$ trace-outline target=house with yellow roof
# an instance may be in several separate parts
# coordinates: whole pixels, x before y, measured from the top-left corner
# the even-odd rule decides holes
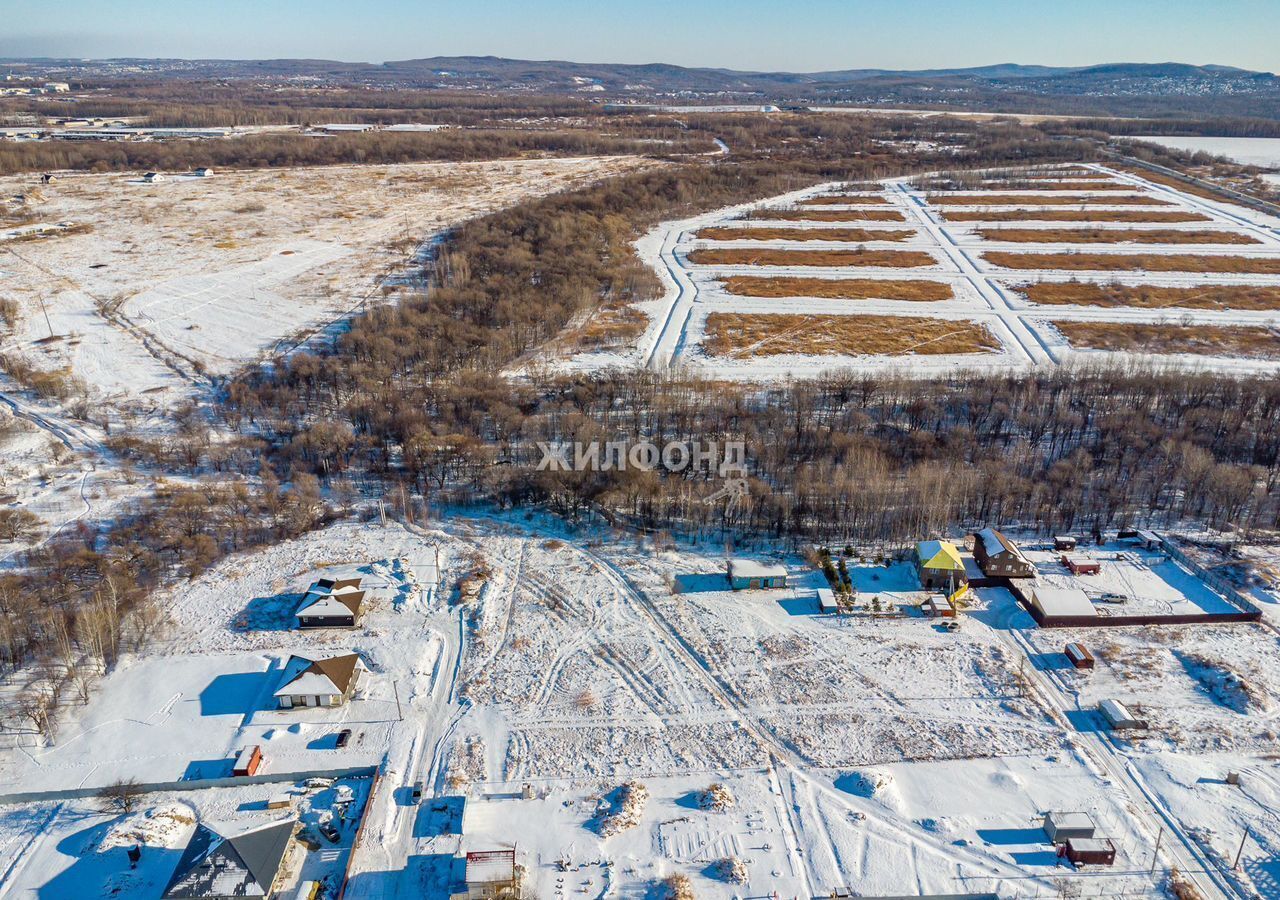
[[[916,565],[921,586],[927,589],[941,588],[951,592],[968,583],[965,568],[957,547],[948,541],[938,540],[919,542],[916,547]]]

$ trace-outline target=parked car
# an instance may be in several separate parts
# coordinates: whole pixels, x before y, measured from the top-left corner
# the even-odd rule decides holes
[[[945,631],[953,633],[959,631],[961,626],[958,620],[954,619],[948,619],[943,626]]]
[[[338,733],[335,745],[336,749],[341,749],[347,746],[351,738],[352,730],[348,728],[344,728]]]
[[[341,839],[341,835],[332,820],[324,820],[319,823],[318,828],[322,836],[332,843],[339,843]]]
[[[1129,600],[1125,595],[1111,592],[1100,594],[1098,600],[1105,603],[1114,604],[1123,604]]]

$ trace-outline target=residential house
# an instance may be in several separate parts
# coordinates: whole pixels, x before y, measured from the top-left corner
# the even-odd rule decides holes
[[[280,709],[289,709],[299,707],[330,707],[342,705],[349,699],[366,668],[358,654],[348,653],[342,655],[323,658],[312,658],[300,655],[291,655],[286,663],[279,686],[274,695]]]
[[[198,898],[202,900],[242,900],[246,898],[268,898],[273,895],[295,828],[294,820],[287,820],[231,834],[224,834],[202,823],[198,824],[162,896],[166,898]]]

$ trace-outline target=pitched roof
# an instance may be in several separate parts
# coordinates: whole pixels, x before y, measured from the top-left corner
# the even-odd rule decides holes
[[[283,675],[275,696],[288,695],[344,695],[350,687],[361,660],[358,654],[350,653],[338,656],[318,659],[297,655],[291,655],[285,666]]]
[[[229,836],[222,834],[203,824],[198,825],[182,855],[162,896],[169,898],[267,897],[275,881],[294,829],[294,820],[284,820]]]
[[[987,527],[976,534],[977,540],[981,542],[988,556],[994,556],[1004,552],[1008,552],[1021,561],[1026,561],[1020,549],[1010,541],[1000,532],[991,527]]]
[[[965,568],[958,549],[951,542],[939,540],[931,540],[917,543],[916,553],[923,566],[930,569],[957,571],[963,572]]]
[[[317,580],[309,588],[296,609],[295,615],[300,616],[304,614],[308,617],[340,617],[358,616],[366,593],[360,587],[362,580],[359,576],[339,579],[326,577]]]

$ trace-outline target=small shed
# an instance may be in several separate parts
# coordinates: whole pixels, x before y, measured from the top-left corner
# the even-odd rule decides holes
[[[1146,549],[1151,550],[1159,550],[1163,543],[1161,537],[1155,532],[1148,530],[1138,530],[1136,538],[1137,542]]]
[[[1091,816],[1084,812],[1068,812],[1052,811],[1045,814],[1042,827],[1050,842],[1056,844],[1062,843],[1070,839],[1088,839],[1094,836],[1096,828]]]
[[[142,176],[142,181],[146,183],[156,183],[164,180],[164,175],[157,172],[147,172]]]
[[[1059,535],[1054,537],[1054,551],[1074,551],[1077,547],[1077,540],[1074,536],[1064,535]]]
[[[259,745],[252,745],[241,750],[238,755],[233,765],[232,776],[237,777],[245,777],[255,775],[261,767],[263,760],[263,754]]]
[[[1071,642],[1066,645],[1064,653],[1075,669],[1093,669],[1095,666],[1095,659],[1085,646],[1077,642]]]
[[[925,616],[931,618],[954,618],[956,614],[956,609],[946,594],[931,594],[922,605],[922,611]]]
[[[1059,852],[1061,856],[1065,856],[1070,862],[1076,865],[1112,865],[1115,860],[1116,850],[1111,840],[1104,838],[1069,838]]]
[[[196,177],[203,178],[212,176],[213,172],[212,168],[206,167],[199,167],[194,169],[192,174]]]
[[[728,577],[733,590],[774,589],[787,587],[787,569],[781,565],[770,565],[747,559],[736,558],[727,560]]]
[[[1101,701],[1098,706],[1099,711],[1107,722],[1110,728],[1114,730],[1142,730],[1148,728],[1148,722],[1133,715],[1131,711],[1122,703],[1116,700],[1108,698]]]
[[[1100,563],[1096,560],[1081,556],[1064,554],[1061,558],[1062,564],[1075,575],[1095,575],[1100,573]]]
[[[818,588],[816,592],[816,597],[820,612],[827,613],[838,612],[839,607],[833,591],[829,588]]]

